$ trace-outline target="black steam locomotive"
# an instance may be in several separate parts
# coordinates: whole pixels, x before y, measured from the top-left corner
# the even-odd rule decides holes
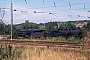
[[[45,31],[45,30],[32,29],[28,29],[26,30],[19,30],[18,32],[18,36],[25,37],[34,37],[39,38],[44,37]]]
[[[48,32],[47,32],[44,30],[32,29],[29,29],[25,30],[19,30],[18,32],[18,36],[25,37],[33,37],[38,38],[45,37],[43,38],[50,37],[57,37],[62,36],[67,38],[71,36],[77,37],[78,38],[82,38],[82,31],[79,29],[52,29]]]

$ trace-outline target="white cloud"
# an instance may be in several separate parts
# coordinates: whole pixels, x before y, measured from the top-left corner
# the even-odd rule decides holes
[[[89,17],[90,16],[90,12],[86,11],[82,11],[77,14],[79,14],[84,17]]]
[[[90,16],[90,13],[88,12],[83,11],[75,13],[73,12],[72,19],[70,16],[69,18],[67,14],[71,13],[69,12],[64,12],[66,13],[61,12],[59,13],[63,14],[62,13],[64,14],[59,16],[57,17],[56,17],[52,15],[51,15],[48,13],[34,13],[34,11],[40,12],[44,12],[42,10],[32,9],[29,8],[29,10],[27,7],[19,6],[15,6],[12,8],[18,10],[13,12],[14,24],[24,23],[26,21],[24,20],[29,20],[31,22],[40,23],[49,22],[50,20],[55,21],[59,21],[57,20],[62,21],[76,20],[80,20],[89,19],[85,17],[86,18],[82,17],[77,17],[77,16],[78,15],[82,16]],[[10,23],[10,16],[11,18],[10,14],[10,10],[7,10],[7,14],[4,19],[6,20],[4,21],[9,21]],[[76,14],[77,14],[77,15],[74,15]]]

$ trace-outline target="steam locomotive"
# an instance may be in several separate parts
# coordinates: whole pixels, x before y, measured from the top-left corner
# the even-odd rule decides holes
[[[45,37],[43,38],[50,37],[59,37],[60,36],[68,38],[68,37],[73,36],[77,38],[82,38],[82,31],[79,29],[52,29],[48,32],[47,32],[44,30],[32,29],[29,29],[25,30],[19,30],[18,32],[18,36],[25,37],[33,37],[38,38]]]

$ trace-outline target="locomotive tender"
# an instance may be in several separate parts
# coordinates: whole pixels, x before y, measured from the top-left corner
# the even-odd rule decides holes
[[[50,37],[57,37],[62,36],[67,38],[71,36],[77,37],[78,38],[82,38],[82,31],[79,29],[51,29],[48,33],[44,30],[32,29],[28,29],[26,30],[19,30],[18,32],[18,36],[25,37],[33,37],[38,38],[45,37],[43,38]]]
[[[57,37],[62,36],[67,38],[71,36],[77,37],[78,38],[82,38],[82,31],[79,29],[54,29],[50,31],[50,36],[53,37]]]
[[[29,29],[25,30],[19,30],[18,32],[18,36],[25,37],[34,37],[38,38],[43,37],[45,30],[32,29]]]

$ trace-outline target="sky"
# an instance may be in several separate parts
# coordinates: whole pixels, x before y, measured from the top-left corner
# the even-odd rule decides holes
[[[40,23],[46,23],[52,21],[61,21],[59,22],[64,21],[69,21],[84,20],[89,20],[90,18],[87,17],[90,17],[90,0],[12,0],[13,6],[13,24],[18,24],[23,23],[26,21],[24,20],[29,20],[29,22]],[[10,24],[11,22],[11,9],[10,11],[11,7],[10,8],[11,4],[11,0],[0,0],[0,19],[2,19],[6,24]],[[3,12],[1,11],[4,11],[4,14],[2,14]],[[3,20],[2,18],[3,16]]]

